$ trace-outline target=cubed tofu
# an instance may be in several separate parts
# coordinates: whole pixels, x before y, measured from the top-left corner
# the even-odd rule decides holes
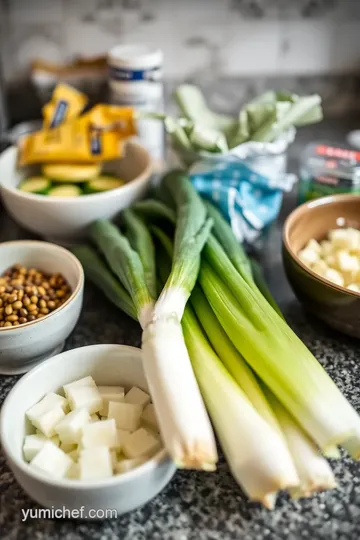
[[[23,450],[24,457],[26,461],[30,462],[42,448],[48,440],[44,435],[34,434],[33,435],[29,435],[25,437],[24,443]]]
[[[337,270],[337,260],[335,254],[332,253],[332,254],[327,255],[324,260],[329,267],[334,269]]]
[[[350,255],[347,251],[343,250],[339,250],[336,254],[337,264],[338,269],[342,272],[353,273],[354,277],[359,270],[359,266],[358,257]]]
[[[60,445],[60,439],[58,435],[55,435],[50,438],[51,442],[54,442],[52,443],[59,447]]]
[[[50,392],[43,397],[40,401],[29,409],[26,414],[32,424],[44,434],[48,437],[54,436],[54,427],[65,415],[64,411],[67,407],[67,400],[60,395]]]
[[[83,425],[90,423],[90,416],[86,408],[77,409],[69,413],[64,417],[62,421],[57,424],[55,429],[60,438],[62,444],[77,444],[80,440],[82,432],[81,432]]]
[[[354,283],[350,283],[352,284],[347,285],[347,289],[352,290],[350,291],[359,292],[360,294],[360,284]]]
[[[117,462],[115,468],[115,473],[118,474],[122,474],[134,469],[139,466],[146,462],[149,459],[146,457],[138,457],[140,458],[128,459],[124,459]]]
[[[141,405],[122,402],[113,402],[109,401],[109,407],[108,418],[114,418],[116,423],[117,428],[128,431],[135,431],[139,427],[140,423],[140,419],[142,412],[143,408]]]
[[[92,414],[90,417],[90,421],[92,422],[96,422],[100,421],[100,417],[96,414]]]
[[[325,261],[321,259],[311,266],[311,269],[316,273],[321,276],[324,276],[328,268],[328,266]]]
[[[40,432],[48,437],[52,437],[55,433],[55,426],[65,417],[65,413],[61,407],[57,405],[57,406],[39,413],[37,417],[35,413],[32,413],[32,417],[31,421],[34,426],[38,428]]]
[[[142,413],[141,419],[143,422],[145,424],[156,431],[159,431],[158,423],[156,415],[154,404],[148,403]]]
[[[67,397],[69,389],[70,389],[78,387],[96,387],[96,384],[94,380],[91,376],[87,376],[85,377],[77,380],[67,384],[63,386],[64,392],[66,397]]]
[[[68,410],[68,404],[67,399],[60,395],[53,392],[49,392],[37,403],[32,407],[26,413],[31,421],[31,417],[35,412],[36,416],[39,412],[44,412],[53,408],[56,406],[60,406],[64,410],[65,414]]]
[[[299,258],[305,265],[310,267],[312,265],[316,263],[319,259],[319,254],[315,251],[311,249],[307,248],[305,248],[299,252],[298,255]]]
[[[79,461],[79,478],[82,480],[94,480],[108,478],[112,476],[112,464],[110,451],[108,447],[97,447],[95,448],[80,450]]]
[[[71,479],[79,479],[80,473],[80,468],[78,463],[74,462],[69,469],[66,475],[66,478]]]
[[[71,451],[67,453],[68,456],[76,462],[78,460],[79,456],[80,450],[79,446],[75,446],[75,448]]]
[[[145,456],[151,456],[155,453],[161,448],[161,444],[160,440],[144,428],[141,428],[136,431],[127,437],[125,441],[122,449],[125,456],[130,459]]]
[[[142,405],[140,406],[145,407],[150,401],[150,395],[139,388],[137,387],[132,387],[129,392],[125,395],[125,402],[128,403]]]
[[[50,441],[47,441],[33,459],[30,463],[31,467],[39,471],[44,472],[55,478],[62,478],[66,476],[73,463],[72,459],[59,448]]]
[[[92,423],[85,425],[82,429],[81,440],[81,447],[86,449],[87,448],[92,448],[100,446],[104,446],[109,448],[113,448],[117,447],[118,440],[115,419],[109,419],[102,422]]]
[[[312,240],[309,240],[306,246],[306,249],[310,249],[310,250],[314,251],[320,255],[321,251],[321,245],[314,239],[310,239]]]
[[[110,454],[112,466],[113,473],[115,472],[117,464],[118,461],[117,456],[116,450],[112,449],[114,450],[110,450]]]
[[[100,416],[108,416],[108,404],[110,401],[117,402],[123,402],[125,394],[124,388],[120,386],[97,386],[98,390],[102,398],[103,402],[103,408],[99,412]]]
[[[101,410],[103,406],[103,402],[100,394],[96,386],[75,386],[67,389],[67,395],[69,404],[72,411],[85,408],[89,414],[93,414]]]
[[[321,257],[325,258],[329,255],[333,253],[334,250],[332,245],[330,241],[329,240],[325,240],[320,243],[321,251]]]
[[[330,268],[329,268],[324,275],[324,277],[333,283],[342,286],[344,286],[344,281],[343,277],[337,270]]]
[[[77,449],[77,444],[73,443],[72,444],[68,443],[61,443],[60,446],[59,446],[61,450],[70,455],[71,453]]]
[[[330,231],[328,235],[334,249],[338,250],[339,249],[343,249],[350,250],[358,245],[358,236],[354,229],[349,229],[345,228],[343,229],[335,229]]]
[[[130,434],[132,432],[120,429],[117,429],[117,440],[116,449],[118,452],[122,451],[123,446],[126,439]]]

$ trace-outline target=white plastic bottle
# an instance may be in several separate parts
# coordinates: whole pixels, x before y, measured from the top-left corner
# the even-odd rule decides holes
[[[163,75],[163,52],[159,49],[153,49],[145,45],[119,45],[110,50],[108,54],[110,97],[112,103],[133,106],[139,110],[162,112],[164,108]],[[139,140],[148,150],[157,164],[164,160],[164,129],[161,121],[144,119],[139,121]]]

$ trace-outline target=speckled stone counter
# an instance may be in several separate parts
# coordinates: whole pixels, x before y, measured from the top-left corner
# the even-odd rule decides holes
[[[317,539],[326,540],[360,539],[360,465],[345,457],[333,464],[339,486],[337,490],[298,502],[290,502],[286,496],[280,497],[275,510],[271,512],[247,501],[233,479],[222,457],[216,473],[178,472],[168,487],[151,502],[139,510],[115,520],[96,523],[48,520],[33,520],[22,523],[22,509],[37,508],[17,484],[0,453],[0,537],[9,540],[78,540],[83,539],[106,540],[277,540]],[[282,217],[270,233],[261,255],[271,288],[290,324],[324,366],[356,408],[360,411],[360,343],[335,333],[304,313],[288,286],[282,269],[280,248],[282,220],[294,203],[293,195],[285,203]],[[66,343],[67,349],[95,343],[120,343],[139,345],[140,334],[138,325],[113,307],[87,283],[83,312],[77,327]],[[316,138],[341,139],[348,130],[357,126],[354,121],[343,121],[305,129],[300,134],[290,153],[290,167],[294,169],[300,148],[306,141]],[[29,234],[19,229],[4,213],[0,206],[0,240],[29,238]],[[2,401],[18,378],[0,376],[0,397]]]

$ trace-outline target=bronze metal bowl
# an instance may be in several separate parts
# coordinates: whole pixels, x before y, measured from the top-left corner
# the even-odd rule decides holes
[[[350,227],[360,229],[360,195],[349,194],[324,197],[306,203],[300,206],[289,215],[284,225],[283,234],[283,261],[287,277],[296,295],[306,309],[335,329],[351,336],[360,338],[360,293],[354,292],[335,284],[313,272],[301,262],[297,254],[306,245],[309,240],[313,238],[319,241],[325,238],[330,230],[335,228]]]

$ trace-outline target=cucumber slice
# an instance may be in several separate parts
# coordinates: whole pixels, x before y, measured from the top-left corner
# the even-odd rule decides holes
[[[47,194],[51,186],[51,182],[46,178],[39,176],[31,177],[25,180],[20,184],[19,189],[20,190],[27,193],[40,194],[44,195]]]
[[[122,179],[109,176],[99,176],[93,179],[86,183],[84,188],[84,192],[89,194],[93,193],[109,191],[110,190],[123,186],[125,182]]]
[[[80,187],[75,185],[69,184],[64,184],[64,185],[53,187],[53,188],[49,190],[48,195],[50,197],[61,197],[72,198],[77,197],[82,195],[82,191]]]
[[[101,165],[97,164],[88,164],[84,165],[76,164],[47,164],[42,167],[42,172],[45,176],[54,180],[57,182],[74,182],[78,183],[84,182],[98,176],[101,171]]]

